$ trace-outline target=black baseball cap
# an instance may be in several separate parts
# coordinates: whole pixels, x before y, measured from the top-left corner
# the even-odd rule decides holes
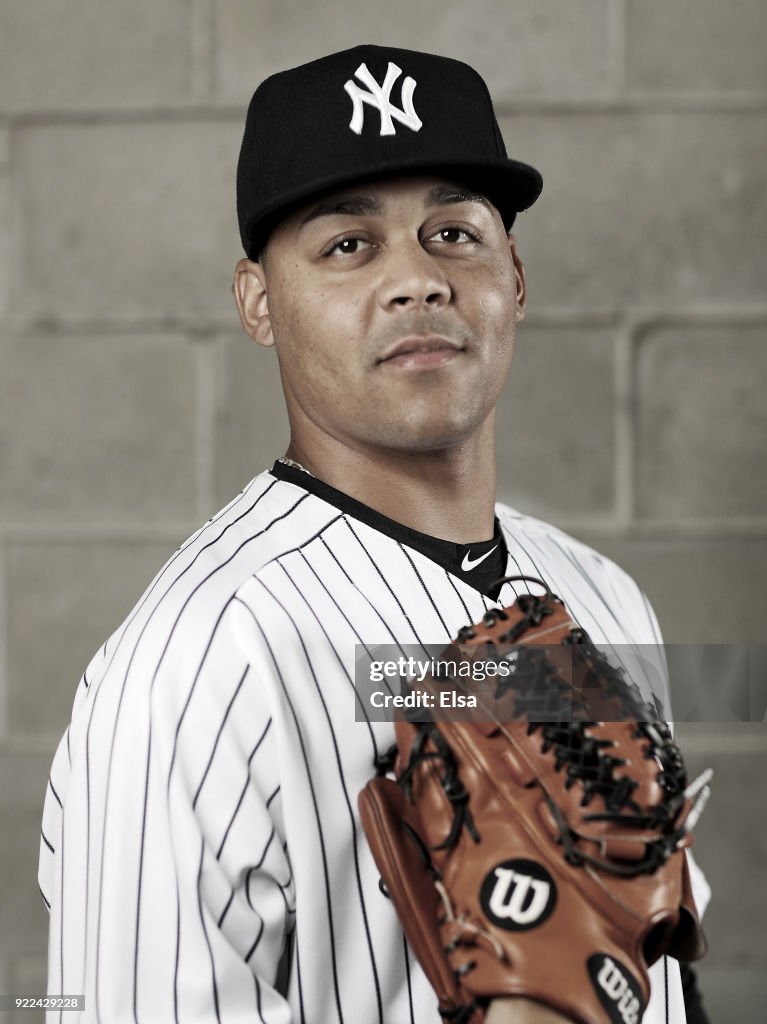
[[[256,261],[271,231],[288,213],[316,195],[351,182],[406,173],[429,173],[450,177],[483,194],[497,207],[508,230],[517,214],[533,204],[542,190],[542,176],[531,166],[508,158],[487,87],[478,73],[465,63],[441,56],[376,45],[361,45],[270,76],[257,88],[249,105],[237,170],[237,212],[243,248]]]

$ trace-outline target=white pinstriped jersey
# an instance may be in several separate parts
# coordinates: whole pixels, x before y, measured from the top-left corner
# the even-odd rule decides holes
[[[373,772],[373,758],[394,740],[390,723],[355,721],[354,644],[442,643],[494,604],[436,562],[295,484],[265,472],[184,544],[164,566],[128,617],[90,663],[77,690],[72,720],[55,756],[45,803],[38,880],[50,910],[49,993],[86,993],[84,1021],[289,1024],[439,1024],[434,995],[406,945],[391,906],[379,891],[378,876],[358,821],[355,796]],[[612,563],[549,525],[497,506],[509,553],[508,571],[544,578],[598,644],[657,643],[655,616],[636,584]],[[645,1024],[685,1021],[677,963],[663,960],[652,969],[653,993]],[[515,595],[507,583],[497,603],[510,604]],[[701,900],[706,886],[696,872]]]

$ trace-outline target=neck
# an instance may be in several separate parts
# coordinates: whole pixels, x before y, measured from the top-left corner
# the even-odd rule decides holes
[[[494,529],[495,472],[494,418],[492,415],[475,436],[461,444],[437,451],[409,452],[347,445],[325,435],[313,438],[309,445],[305,439],[293,438],[285,456],[323,481],[390,518],[417,531],[459,544],[472,543],[492,538]]]

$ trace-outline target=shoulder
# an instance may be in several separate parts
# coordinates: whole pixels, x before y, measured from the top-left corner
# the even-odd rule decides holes
[[[668,717],[669,701],[668,673],[661,632],[652,606],[636,580],[617,564],[590,546],[551,524],[500,505],[497,512],[510,551],[510,569],[540,578],[564,603],[570,614],[596,645],[637,684],[646,700],[652,699],[661,714]]]
[[[522,513],[503,504],[497,504],[496,511],[510,550],[523,552],[547,582],[574,609],[596,609],[600,622],[615,623],[618,639],[622,631],[635,642],[653,644],[661,642],[657,620],[649,600],[635,579],[612,559],[551,523]],[[603,631],[609,634],[613,631],[608,628]]]
[[[235,596],[245,583],[266,565],[310,539],[332,519],[336,511],[302,489],[264,472],[254,478],[240,493],[178,547],[154,576],[123,622],[93,658],[83,678],[88,688],[107,678],[137,685],[136,678],[153,679],[171,664],[180,674],[192,670],[223,625]]]
[[[594,574],[613,577],[617,584],[630,588],[637,586],[632,577],[615,562],[589,545],[549,522],[522,513],[506,505],[499,503],[496,507],[496,513],[504,531],[515,538],[529,538],[539,549],[543,549],[571,564],[590,576]]]

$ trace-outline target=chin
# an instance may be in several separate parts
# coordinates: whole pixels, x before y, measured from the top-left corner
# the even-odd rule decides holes
[[[477,433],[479,426],[473,422],[469,425],[452,423],[436,425],[432,424],[418,428],[409,428],[407,424],[401,424],[395,432],[387,439],[379,438],[379,443],[383,443],[395,450],[404,452],[421,453],[443,451],[464,444]]]

